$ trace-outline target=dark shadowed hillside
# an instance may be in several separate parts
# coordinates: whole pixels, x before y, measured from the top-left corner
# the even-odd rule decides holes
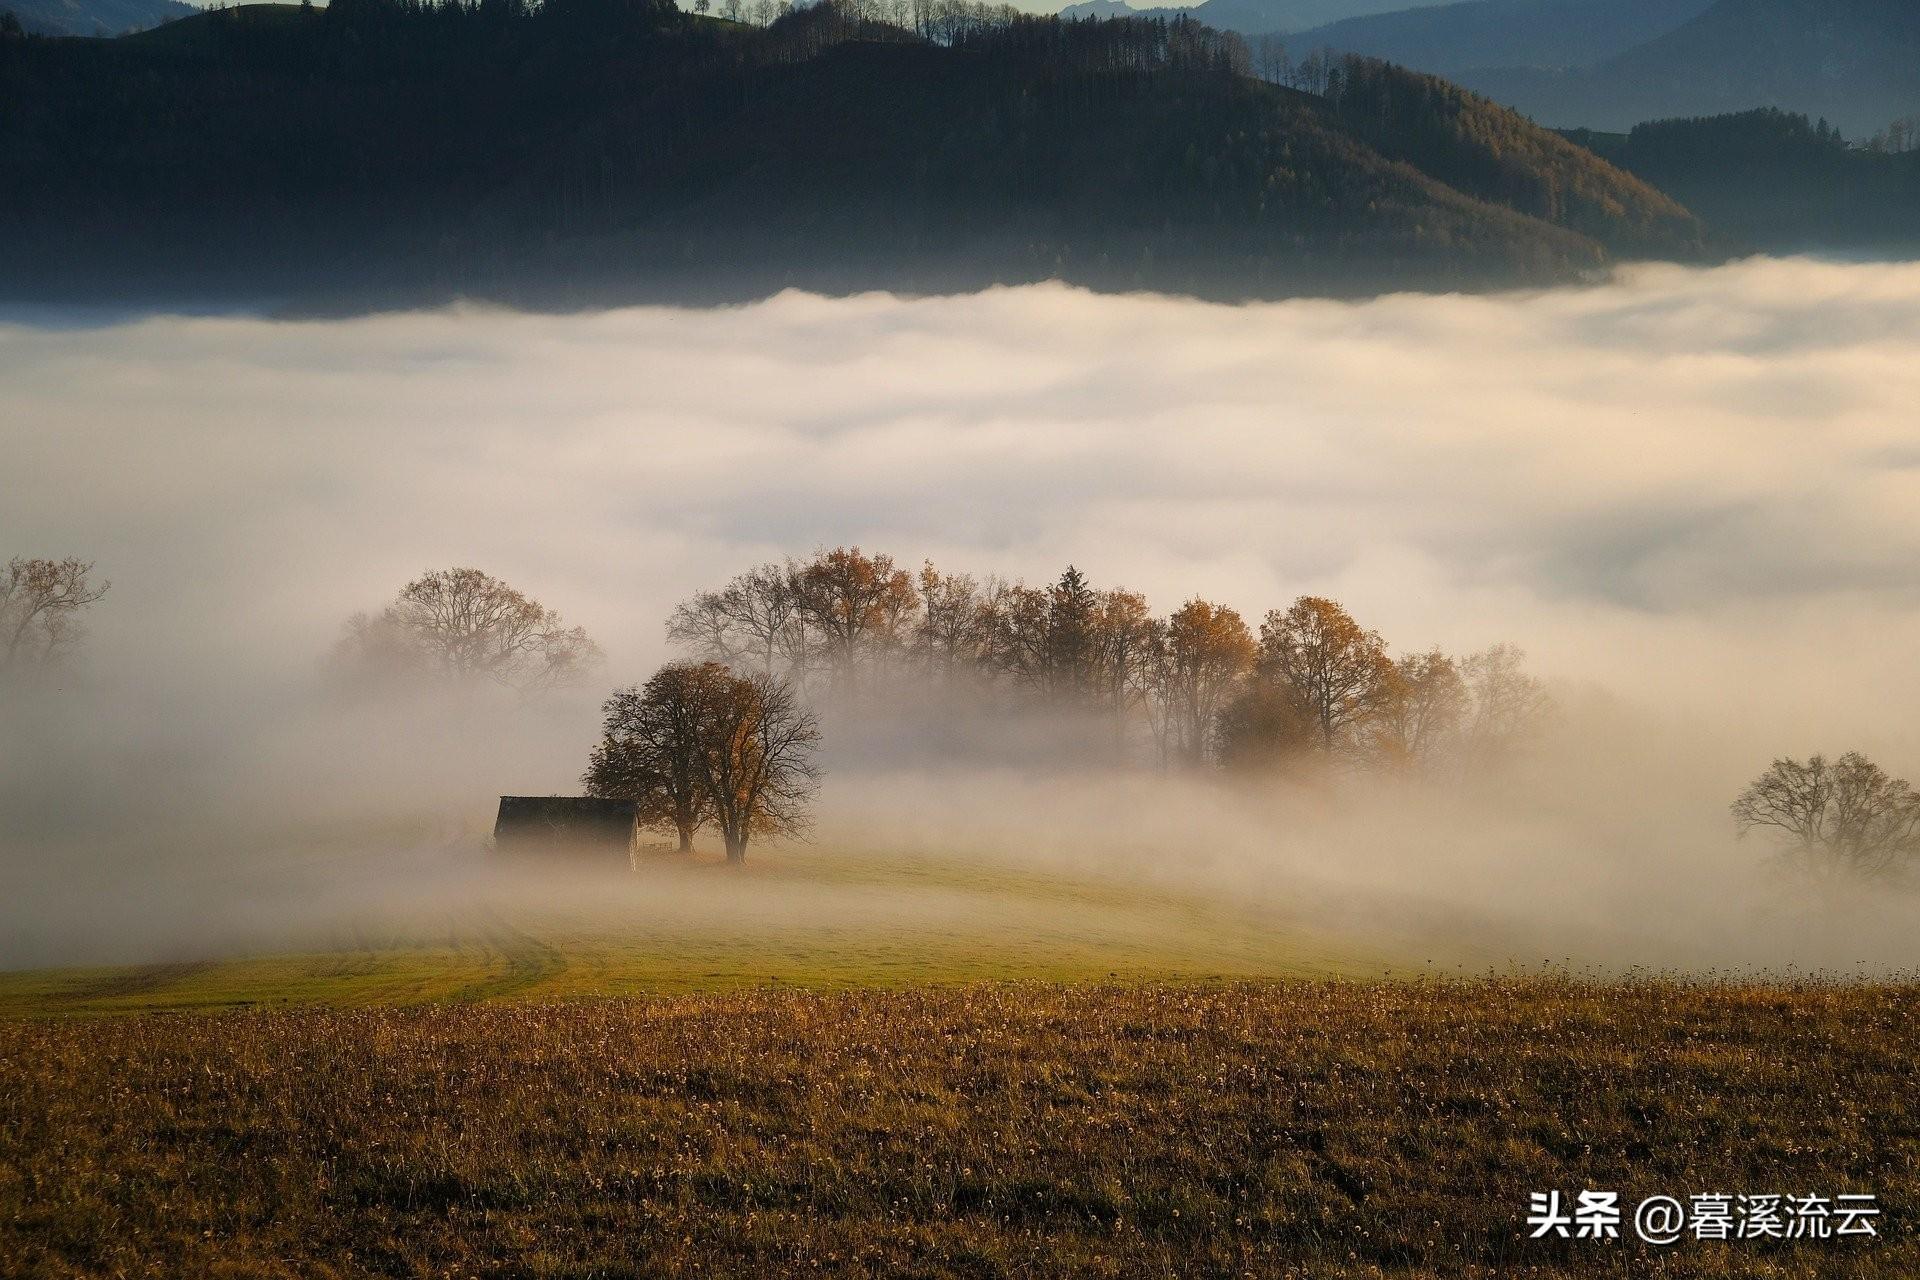
[[[1463,82],[1550,125],[1621,130],[1648,119],[1707,115],[1770,107],[1829,119],[1850,136],[1867,136],[1897,118],[1920,113],[1920,5],[1911,0],[1721,0],[1676,30],[1583,72],[1495,71],[1462,74]]]
[[[1894,150],[1920,142],[1909,134],[1879,139],[1874,147],[1850,147],[1831,126],[1823,127],[1804,116],[1763,109],[1724,116],[1648,122],[1623,135],[1574,131],[1571,139],[1679,197],[1717,227],[1747,244],[1773,250],[1798,251],[1861,248],[1911,254],[1920,244],[1920,149]]]
[[[8,110],[0,130],[0,183],[14,191],[4,289],[17,296],[194,291],[458,292],[562,300],[741,297],[784,287],[934,291],[1046,278],[1227,297],[1562,280],[1623,255],[1695,256],[1703,235],[1690,216],[1651,188],[1512,115],[1430,81],[1381,68],[1356,68],[1348,88],[1319,99],[1244,76],[1239,42],[1185,22],[1064,23],[981,13],[912,33],[825,8],[798,13],[765,30],[653,10],[556,3],[538,11],[415,9],[359,0],[322,11],[255,5],[112,43],[14,41],[5,49]]]

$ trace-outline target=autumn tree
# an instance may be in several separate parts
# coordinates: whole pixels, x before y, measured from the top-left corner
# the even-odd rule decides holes
[[[813,757],[821,736],[815,716],[801,704],[791,682],[763,675],[743,677],[728,675],[702,683],[699,716],[701,780],[730,863],[744,862],[750,839],[757,835],[799,836],[809,825],[808,807],[817,789],[819,772]]]
[[[1257,651],[1253,636],[1237,611],[1195,598],[1173,613],[1160,628],[1160,646],[1155,658],[1153,697],[1158,704],[1158,724],[1165,754],[1196,765],[1206,757],[1217,721],[1253,666]]]
[[[13,558],[0,571],[0,676],[53,665],[69,655],[82,640],[81,614],[108,593],[110,582],[93,579],[94,564],[71,557],[64,559]]]
[[[1472,700],[1458,661],[1436,648],[1424,653],[1406,655],[1396,662],[1370,726],[1373,757],[1385,768],[1399,773],[1426,769],[1457,743]]]
[[[716,663],[667,665],[640,687],[617,690],[603,705],[603,739],[592,751],[583,784],[588,795],[636,802],[644,825],[673,829],[681,852],[690,852],[695,831],[713,814],[702,756],[708,745],[702,715],[714,698],[714,687],[733,678],[726,668]]]
[[[1819,873],[1884,874],[1904,865],[1920,850],[1920,797],[1906,781],[1892,777],[1862,754],[1849,752],[1833,762],[1818,754],[1808,760],[1778,759],[1730,807],[1741,836],[1762,828],[1780,834],[1790,855],[1806,869]]]
[[[1126,589],[1112,589],[1096,593],[1092,630],[1092,696],[1111,719],[1116,743],[1124,746],[1132,713],[1148,689],[1148,682],[1157,658],[1157,647],[1160,637],[1145,596]]]
[[[862,666],[873,667],[904,646],[919,604],[911,577],[886,555],[867,555],[855,547],[820,552],[809,562],[792,568],[791,579],[797,611],[818,638],[822,660],[827,665],[835,687],[844,692],[855,688]]]
[[[1213,752],[1225,768],[1250,772],[1270,770],[1321,748],[1320,730],[1291,691],[1261,680],[1246,685],[1220,709],[1213,728]]]
[[[357,615],[349,621],[336,655],[336,664],[351,674],[384,677],[438,676],[456,683],[492,683],[531,693],[577,683],[601,664],[602,652],[580,627],[567,627],[557,613],[503,582],[471,567],[429,572],[402,587],[395,601],[377,616]]]
[[[1316,733],[1321,752],[1330,754],[1346,742],[1354,730],[1383,707],[1393,686],[1394,666],[1378,633],[1364,629],[1335,601],[1317,597],[1301,597],[1287,611],[1270,611],[1261,625],[1257,669],[1264,683],[1291,696]]]

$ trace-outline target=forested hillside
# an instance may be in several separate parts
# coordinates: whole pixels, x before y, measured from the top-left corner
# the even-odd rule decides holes
[[[1679,197],[1717,227],[1747,245],[1776,250],[1866,249],[1910,253],[1920,246],[1920,130],[1903,121],[1862,146],[1850,146],[1832,125],[1771,108],[1716,117],[1664,120],[1638,125],[1628,135],[1572,131],[1569,138]]]
[[[1355,63],[1315,97],[1248,77],[1244,45],[1187,21],[1072,23],[952,6],[908,31],[837,5],[790,13],[765,28],[681,14],[669,6],[560,0],[535,10],[343,0],[324,10],[264,5],[206,14],[116,42],[10,39],[1,52],[0,187],[10,191],[0,287],[14,297],[241,291],[455,293],[586,302],[614,297],[733,298],[785,287],[932,291],[1045,278],[1231,297],[1403,287],[1457,287],[1566,279],[1623,255],[1698,256],[1702,229],[1667,197],[1513,115],[1424,78]]]

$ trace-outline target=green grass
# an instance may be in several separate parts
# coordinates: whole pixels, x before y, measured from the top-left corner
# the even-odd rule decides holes
[[[663,857],[632,877],[595,882],[463,890],[457,900],[338,921],[325,939],[283,953],[184,957],[141,966],[0,973],[0,1016],[70,1015],[319,1005],[341,1007],[780,988],[898,987],[983,981],[1188,981],[1365,976],[1424,967],[1432,952],[1407,939],[1347,938],[1272,906],[1256,908],[1194,891],[1086,874],[1042,871],[983,860],[912,858],[802,849],[760,855],[743,871]]]

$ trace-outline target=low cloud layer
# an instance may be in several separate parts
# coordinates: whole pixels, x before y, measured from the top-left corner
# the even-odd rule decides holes
[[[335,842],[479,821],[498,792],[571,790],[593,723],[592,697],[521,713],[512,730],[464,731],[427,715],[375,727],[313,704],[314,668],[344,619],[428,567],[478,564],[585,625],[610,654],[607,684],[640,678],[665,655],[662,621],[674,602],[757,561],[843,542],[960,570],[1048,578],[1071,560],[1101,584],[1134,587],[1163,611],[1198,593],[1257,615],[1304,592],[1332,594],[1401,648],[1520,642],[1539,671],[1610,726],[1593,776],[1687,780],[1660,788],[1661,813],[1685,813],[1688,847],[1721,840],[1725,800],[1772,755],[1861,747],[1908,777],[1920,772],[1920,415],[1920,267],[1757,260],[1711,271],[1640,267],[1599,288],[1492,297],[1408,297],[1230,307],[1039,286],[944,299],[782,297],[738,310],[638,309],[555,318],[469,308],[328,322],[165,316],[80,327],[26,315],[0,327],[1,555],[83,555],[111,580],[60,733],[18,703],[0,759],[0,791],[42,815],[115,814],[113,850],[49,853],[53,818],[0,835],[0,872],[43,887],[88,875],[175,875],[220,848],[239,858],[323,827]],[[842,777],[824,797],[830,830],[886,843],[892,804],[863,805]]]

